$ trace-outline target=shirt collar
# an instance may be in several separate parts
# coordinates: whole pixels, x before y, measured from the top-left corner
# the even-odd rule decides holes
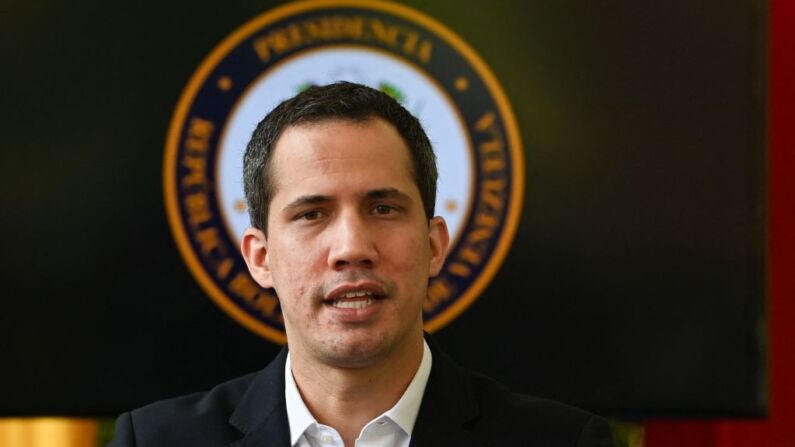
[[[285,393],[286,407],[291,440],[289,445],[294,446],[309,426],[317,422],[306,406],[298,390],[291,371],[291,357],[288,350],[285,366]]]
[[[423,339],[423,356],[419,367],[408,387],[397,403],[383,414],[388,417],[401,427],[406,434],[411,434],[415,424],[426,385],[430,374],[432,363],[432,355],[427,344]]]
[[[424,392],[430,374],[432,363],[432,356],[427,343],[423,339],[423,353],[420,365],[412,380],[403,394],[396,404],[382,415],[375,417],[375,421],[383,416],[387,417],[397,424],[409,436],[413,430]],[[285,364],[285,391],[286,407],[290,432],[291,445],[295,445],[307,429],[317,422],[306,406],[298,390],[292,374],[290,356],[289,351]]]

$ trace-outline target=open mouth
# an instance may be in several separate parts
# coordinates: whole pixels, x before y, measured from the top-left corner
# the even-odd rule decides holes
[[[336,294],[328,299],[324,300],[324,304],[337,308],[344,309],[362,309],[374,303],[383,296],[378,293],[370,290],[351,290]]]

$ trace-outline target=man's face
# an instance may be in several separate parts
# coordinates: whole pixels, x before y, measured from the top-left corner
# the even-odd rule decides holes
[[[344,120],[333,120],[288,127],[277,141],[271,167],[274,189],[268,215],[268,237],[251,228],[244,234],[243,251],[253,276],[263,287],[274,287],[279,296],[289,343],[293,352],[337,366],[365,366],[383,359],[406,343],[416,343],[422,336],[422,303],[426,296],[428,278],[437,274],[443,265],[448,241],[447,227],[441,218],[426,219],[418,187],[412,178],[409,149],[393,126],[379,118],[358,123]]]

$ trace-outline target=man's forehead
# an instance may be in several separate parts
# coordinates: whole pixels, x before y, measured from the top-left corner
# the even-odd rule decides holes
[[[274,197],[286,185],[292,186],[297,182],[306,182],[321,186],[332,186],[340,179],[331,177],[336,174],[364,176],[373,180],[372,172],[380,172],[384,181],[409,181],[415,184],[410,151],[405,141],[392,124],[378,117],[372,117],[365,120],[355,120],[343,118],[299,123],[286,128],[274,146],[269,174]],[[397,184],[369,184],[361,189],[393,187]]]
[[[283,138],[285,134],[297,131],[337,126],[366,127],[375,123],[379,123],[391,128],[397,132],[395,126],[391,123],[376,115],[364,115],[360,117],[354,117],[336,116],[302,120],[286,125],[282,130],[278,138],[275,140],[274,147],[278,145],[279,141]]]
[[[270,163],[278,169],[271,169],[271,174],[276,177],[283,173],[279,165],[288,165],[292,162],[303,163],[352,158],[371,159],[375,162],[391,160],[402,160],[410,175],[413,172],[410,149],[394,125],[381,118],[373,116],[360,120],[337,118],[297,123],[285,128],[273,146]]]

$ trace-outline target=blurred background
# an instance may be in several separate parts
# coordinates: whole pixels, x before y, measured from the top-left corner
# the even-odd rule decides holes
[[[519,127],[524,151],[525,192],[517,234],[501,269],[469,309],[435,333],[438,341],[461,364],[483,371],[517,390],[582,406],[613,420],[617,446],[795,446],[795,354],[789,346],[795,314],[795,237],[793,139],[795,7],[785,0],[725,2],[677,0],[663,3],[610,0],[602,2],[462,1],[402,2],[448,26],[481,56],[504,89]],[[3,301],[0,322],[0,445],[102,445],[112,436],[113,418],[121,412],[160,399],[198,390],[266,365],[280,347],[242,327],[211,301],[183,261],[168,225],[163,195],[163,162],[166,134],[181,92],[210,50],[247,21],[284,3],[276,1],[185,2],[131,4],[10,0],[0,6],[1,89],[0,228],[6,237],[2,258]]]

